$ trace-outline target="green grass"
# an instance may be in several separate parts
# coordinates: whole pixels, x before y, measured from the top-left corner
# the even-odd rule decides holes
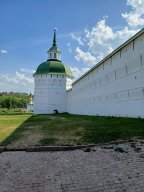
[[[6,146],[7,144],[7,143],[8,138],[11,142],[12,141],[18,138],[17,136],[16,138],[17,132],[20,132],[19,128],[20,128],[22,124],[28,120],[31,116],[32,115],[17,115],[11,114],[13,115],[0,115],[0,143],[1,145],[6,142]],[[23,134],[18,134],[21,135]]]
[[[24,146],[45,145],[66,145],[81,144],[98,143],[102,143],[119,140],[124,140],[136,138],[144,139],[144,119],[136,118],[109,117],[84,116],[78,115],[63,114],[53,115],[30,115],[27,114],[23,115],[0,115],[0,146],[9,146],[20,147]]]

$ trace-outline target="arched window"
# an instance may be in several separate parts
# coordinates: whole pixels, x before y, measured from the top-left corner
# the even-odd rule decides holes
[[[54,53],[54,57],[56,60],[56,53]]]

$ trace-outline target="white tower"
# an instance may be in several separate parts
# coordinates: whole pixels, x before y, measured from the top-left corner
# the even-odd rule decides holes
[[[37,69],[35,74],[34,75],[33,74],[35,83],[34,98],[34,113],[37,114],[50,114],[54,112],[54,110],[56,110],[60,113],[65,112],[66,104],[66,90],[70,88],[72,83],[73,79],[72,73],[69,67],[63,64],[60,59],[61,59],[61,53],[56,44],[56,30],[54,30],[53,44],[51,48],[49,49],[48,54],[48,60],[40,64]]]

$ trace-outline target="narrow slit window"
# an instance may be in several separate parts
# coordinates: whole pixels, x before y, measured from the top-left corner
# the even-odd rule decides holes
[[[54,57],[56,60],[56,53],[54,53]]]

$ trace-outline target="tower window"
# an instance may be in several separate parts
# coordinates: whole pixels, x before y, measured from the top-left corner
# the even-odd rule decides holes
[[[54,53],[54,58],[56,58],[56,53]]]

